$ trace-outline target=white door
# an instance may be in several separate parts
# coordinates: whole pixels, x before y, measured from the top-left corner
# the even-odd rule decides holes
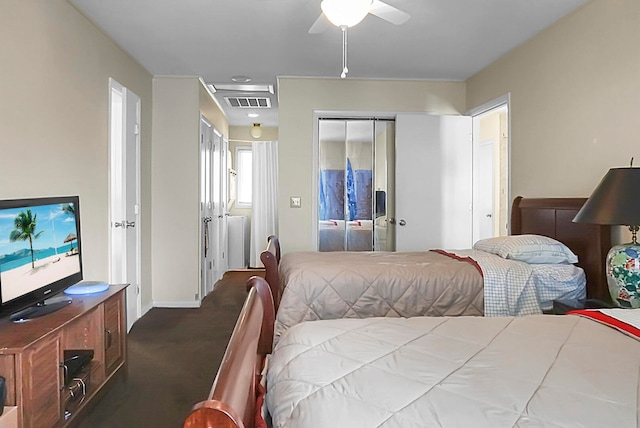
[[[229,144],[227,140],[221,136],[221,153],[220,157],[221,163],[220,167],[221,171],[221,176],[220,180],[221,184],[221,189],[220,193],[221,201],[221,209],[223,216],[220,223],[219,235],[219,239],[221,247],[220,260],[219,264],[220,268],[218,280],[220,279],[229,268],[228,257],[228,218],[230,214],[229,211],[229,195],[228,186],[229,176],[228,167],[230,160]]]
[[[464,116],[443,116],[415,113],[397,114],[396,121],[395,217],[396,251],[418,251],[436,248],[452,249],[470,248],[472,237],[471,207],[472,193],[471,118]]]
[[[111,227],[110,242],[110,283],[127,283],[126,300],[127,332],[141,315],[140,277],[140,241],[140,127],[140,98],[114,80],[110,79],[110,220]]]
[[[213,200],[213,173],[212,169],[213,155],[213,127],[203,118],[201,118],[200,153],[200,222],[201,273],[200,298],[201,300],[212,290],[214,281],[213,268],[215,248],[212,244],[216,238],[215,230],[211,227],[214,213]]]
[[[494,227],[494,140],[485,140],[474,146],[474,200],[473,220],[474,224],[473,231],[473,241],[474,243],[481,239],[489,238],[495,236]]]
[[[211,245],[214,249],[213,260],[213,275],[214,283],[221,278],[227,269],[227,219],[228,215],[227,204],[227,166],[227,142],[218,131],[214,129],[213,142],[213,159],[212,163],[213,179],[213,215],[212,228],[215,232],[215,238]]]
[[[510,157],[509,128],[509,95],[498,98],[471,110],[467,114],[472,117],[473,126],[474,168],[474,190],[473,228],[474,243],[479,239],[496,236],[504,236],[508,234],[509,226],[509,215],[511,203],[510,192]]]

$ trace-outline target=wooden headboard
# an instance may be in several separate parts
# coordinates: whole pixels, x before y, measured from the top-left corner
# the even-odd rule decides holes
[[[270,235],[267,239],[267,246],[265,250],[261,252],[260,259],[265,268],[265,278],[271,289],[274,302],[275,310],[277,311],[281,297],[280,287],[279,272],[278,272],[281,255],[279,240],[275,235]]]
[[[563,243],[573,251],[578,257],[578,264],[585,272],[587,284],[587,298],[610,301],[605,272],[605,258],[611,246],[611,226],[582,223],[574,223],[572,220],[586,201],[586,198],[524,198],[520,196],[514,198],[511,215],[511,235],[530,234],[536,234],[551,237]]]

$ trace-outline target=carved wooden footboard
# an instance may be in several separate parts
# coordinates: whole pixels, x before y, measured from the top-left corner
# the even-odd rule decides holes
[[[248,280],[249,293],[239,316],[207,400],[201,401],[195,405],[183,424],[183,428],[251,428],[255,427],[257,388],[265,357],[272,349],[275,312],[270,287],[264,279],[254,276]]]

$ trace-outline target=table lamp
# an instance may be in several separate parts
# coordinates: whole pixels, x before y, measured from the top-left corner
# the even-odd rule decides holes
[[[637,241],[637,233],[640,228],[640,168],[632,168],[633,157],[629,168],[612,168],[607,173],[572,221],[608,225],[627,225],[632,235],[632,242],[615,246],[610,249],[606,258],[606,271],[608,288],[614,303],[623,308],[640,308],[640,246]]]

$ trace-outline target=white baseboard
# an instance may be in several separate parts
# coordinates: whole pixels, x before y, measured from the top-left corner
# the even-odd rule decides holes
[[[153,307],[170,308],[200,308],[200,302],[196,301],[153,301]]]
[[[141,308],[141,313],[140,317],[144,316],[152,307],[153,309],[153,303],[149,303],[149,304]]]

